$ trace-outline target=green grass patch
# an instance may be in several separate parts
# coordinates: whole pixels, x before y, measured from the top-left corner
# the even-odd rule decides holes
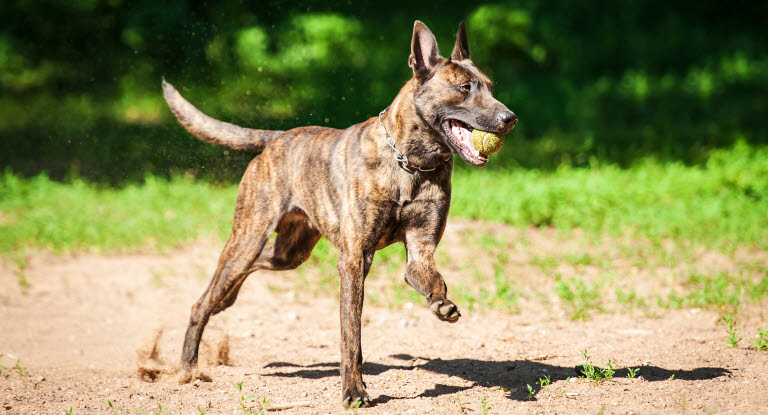
[[[628,169],[594,162],[590,168],[576,169],[564,165],[552,172],[533,170],[492,171],[463,170],[454,175],[454,188],[451,213],[456,216],[502,222],[518,226],[554,227],[564,229],[580,228],[598,234],[605,233],[619,235],[628,232],[655,240],[668,238],[693,241],[729,251],[737,246],[754,245],[764,249],[768,246],[768,147],[755,147],[740,142],[731,149],[713,151],[704,166],[686,166],[680,163],[664,164],[647,159]]]
[[[451,216],[502,222],[517,226],[550,226],[565,230],[579,228],[595,234],[632,234],[660,241],[668,238],[702,244],[727,251],[743,246],[768,247],[768,147],[754,147],[740,142],[733,149],[713,151],[705,166],[686,166],[678,163],[664,164],[647,160],[628,169],[594,163],[590,168],[576,169],[565,166],[551,172],[535,170],[456,170]],[[230,230],[236,191],[236,185],[219,186],[185,177],[161,178],[148,175],[142,183],[110,188],[75,178],[64,183],[51,180],[44,175],[24,179],[7,170],[0,178],[0,254],[22,251],[26,248],[43,248],[58,252],[85,250],[107,252],[143,247],[163,248],[211,234],[226,238]],[[581,265],[594,264],[595,258],[583,254],[565,258],[568,262]],[[495,251],[499,242],[489,235],[479,237],[481,245]],[[329,258],[331,249],[327,243],[321,243],[316,251],[319,258]],[[403,253],[401,249],[376,256],[386,259]],[[547,262],[542,267],[551,268],[556,264]]]
[[[571,318],[576,319],[587,320],[591,311],[603,311],[602,303],[601,286],[598,284],[592,284],[576,278],[570,278],[566,279],[558,279],[555,288],[558,296],[564,303],[570,314]]]
[[[169,180],[147,175],[143,183],[116,189],[92,184],[79,179],[73,179],[67,183],[54,182],[43,174],[27,180],[7,172],[0,176],[0,254],[23,250],[27,248],[43,248],[58,253],[76,250],[87,250],[105,252],[131,249],[148,246],[158,249],[165,248],[206,235],[216,235],[225,238],[231,226],[237,187],[233,185],[221,187],[183,177],[175,177]]]
[[[758,301],[768,296],[768,274],[764,274],[756,280],[738,274],[720,273],[715,275],[691,274],[684,283],[687,293],[682,295],[671,293],[666,300],[659,298],[659,305],[671,308],[696,307],[706,308],[721,307],[737,307],[745,300]]]

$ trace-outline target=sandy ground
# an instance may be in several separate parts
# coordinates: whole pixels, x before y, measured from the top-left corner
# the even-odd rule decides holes
[[[254,273],[245,284],[235,305],[209,322],[201,350],[201,372],[211,380],[179,385],[169,373],[177,363],[191,305],[205,289],[221,248],[219,242],[201,241],[166,253],[49,255],[31,255],[23,272],[29,287],[18,286],[18,266],[9,260],[0,264],[0,365],[5,367],[0,378],[0,413],[15,414],[111,413],[230,414],[239,411],[244,396],[246,407],[258,410],[266,398],[266,406],[309,402],[304,406],[273,413],[298,414],[354,413],[340,406],[338,302],[330,290],[316,292],[309,286],[321,279],[310,270],[276,273]],[[463,317],[456,325],[439,322],[421,302],[367,302],[363,330],[364,378],[376,406],[355,411],[361,414],[482,414],[484,404],[489,414],[570,413],[716,413],[739,414],[768,413],[768,353],[751,348],[751,333],[765,321],[765,304],[752,305],[751,318],[745,318],[741,347],[727,347],[716,310],[663,308],[642,312],[621,309],[595,314],[587,321],[573,321],[558,303],[531,295],[514,314],[462,308]],[[524,265],[536,259],[532,252],[567,249],[570,240],[546,231],[513,229],[493,225],[488,231],[529,240],[520,251],[510,251],[518,289],[539,285],[543,277]],[[648,290],[666,286],[664,266],[645,276],[629,261],[622,266],[620,251],[607,266],[626,276],[626,284]],[[585,362],[579,351],[586,349],[598,366],[610,360],[617,368],[614,380],[599,383],[576,378],[575,366]],[[464,252],[460,241],[471,222],[450,225],[443,243],[447,252],[482,258],[483,252]],[[400,269],[377,271],[366,292],[402,282]],[[458,266],[447,266],[443,273],[450,287],[455,284],[471,285],[475,279]],[[687,266],[715,261],[727,269],[737,260],[706,252],[689,260]],[[590,275],[589,266],[559,272]],[[636,379],[627,378],[629,368],[640,368]],[[538,382],[548,376],[551,382],[542,388]]]

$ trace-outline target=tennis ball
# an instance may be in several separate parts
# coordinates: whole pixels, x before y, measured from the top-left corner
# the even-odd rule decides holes
[[[472,143],[476,150],[477,150],[482,154],[487,156],[500,150],[504,142],[504,136],[493,133],[481,131],[476,129],[472,133]]]

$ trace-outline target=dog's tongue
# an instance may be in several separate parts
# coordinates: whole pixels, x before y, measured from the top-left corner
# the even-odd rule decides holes
[[[471,152],[474,157],[479,157],[480,153],[475,148],[472,143],[472,134],[470,130],[464,127],[460,123],[456,122],[451,122],[451,131],[454,136],[464,144],[467,149]]]

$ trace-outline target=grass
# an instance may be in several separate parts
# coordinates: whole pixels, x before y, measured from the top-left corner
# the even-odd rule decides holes
[[[13,369],[21,376],[26,376],[28,375],[28,371],[26,367],[21,366],[21,362],[18,358],[17,361]]]
[[[723,272],[712,275],[704,275],[696,273],[689,275],[682,285],[687,290],[687,294],[670,293],[666,299],[658,298],[659,306],[670,308],[695,307],[708,308],[735,308],[747,301],[755,302],[760,300],[768,295],[768,274],[763,271],[758,272],[759,278],[755,279],[749,276],[743,271],[738,273],[727,273]]]
[[[170,413],[170,409],[166,408],[162,408],[164,407],[162,405],[158,403],[157,408],[158,409],[155,409],[151,410],[151,415],[161,415],[165,414]],[[140,415],[146,415],[147,413],[143,411],[144,410],[139,408],[135,411]]]
[[[564,302],[570,313],[572,319],[576,319],[587,320],[591,310],[602,311],[601,300],[601,287],[597,284],[591,284],[577,278],[569,278],[565,280],[561,279],[557,282],[556,291],[561,300]]]
[[[268,400],[265,396],[260,403],[255,400],[255,395],[251,394],[246,396],[243,392],[244,381],[240,382],[235,384],[235,388],[237,392],[238,400],[238,407],[236,411],[248,415],[256,415],[265,414],[268,403]]]
[[[230,228],[236,190],[234,185],[221,187],[195,181],[186,177],[175,177],[168,180],[148,175],[143,183],[131,185],[118,189],[101,187],[76,178],[66,183],[55,182],[42,175],[27,180],[7,172],[0,177],[0,254],[15,253],[26,248],[47,249],[57,253],[79,250],[106,252],[134,249],[148,246],[154,249],[167,248],[202,236],[217,235],[223,239]]]
[[[490,411],[492,408],[489,404],[485,395],[480,398],[480,404],[483,415],[487,415]]]
[[[460,391],[457,391],[456,398],[456,402],[460,412],[464,414],[465,410],[462,404],[460,395]]]
[[[535,170],[457,170],[453,179],[451,216],[501,222],[517,226],[550,226],[560,229],[581,229],[596,234],[631,234],[660,241],[666,238],[694,241],[719,249],[732,250],[745,245],[768,249],[768,200],[768,148],[739,143],[730,149],[713,151],[705,166],[686,166],[678,163],[664,164],[647,159],[626,170],[594,162],[590,168],[577,169],[565,166],[551,172]],[[22,178],[7,170],[0,178],[0,254],[16,253],[27,248],[41,248],[59,252],[82,250],[109,252],[143,247],[164,248],[212,234],[224,238],[229,234],[237,185],[217,186],[181,175],[167,179],[149,175],[140,183],[112,189],[74,177],[65,183],[52,181],[42,174],[32,178]],[[578,254],[566,259],[575,264],[591,264],[595,258]]]
[[[757,351],[762,351],[768,350],[768,329],[760,327],[756,336],[753,342]]]
[[[731,249],[741,245],[755,245],[765,249],[768,244],[768,190],[768,147],[755,147],[740,142],[731,149],[713,151],[705,166],[693,167],[677,163],[663,164],[647,159],[626,170],[594,162],[589,169],[575,169],[565,165],[552,172],[533,170],[495,171],[464,171],[454,177],[452,213],[458,216],[502,222],[520,226],[550,226],[562,229],[579,228],[596,233],[620,234],[631,233],[657,240],[668,238],[696,241],[715,248]]]
[[[731,347],[737,347],[741,339],[740,338],[738,333],[740,328],[736,327],[737,323],[735,315],[727,313],[721,315],[723,321],[719,325],[725,326],[728,337],[726,340],[726,344]]]
[[[113,413],[117,414],[122,411],[123,408],[120,406],[118,406],[115,404],[110,400],[107,401],[109,407]]]
[[[609,360],[604,364],[607,368],[600,368],[593,365],[591,361],[591,357],[585,348],[581,353],[585,360],[585,362],[581,365],[577,371],[581,376],[589,380],[597,383],[601,383],[605,381],[609,381],[613,379],[615,372],[615,367],[611,360]]]
[[[571,317],[586,320],[595,312],[611,311],[612,298],[625,310],[641,309],[647,313],[653,300],[662,308],[693,307],[733,309],[746,300],[759,301],[768,296],[768,267],[758,262],[737,264],[737,270],[685,269],[695,263],[703,250],[717,249],[727,254],[742,248],[768,250],[768,181],[768,147],[756,147],[741,143],[730,149],[713,151],[705,166],[688,166],[645,160],[628,169],[593,162],[590,168],[576,169],[565,166],[554,171],[522,170],[471,170],[460,168],[455,172],[451,216],[507,223],[519,227],[544,226],[558,229],[557,237],[566,240],[579,229],[584,241],[596,241],[586,249],[581,246],[562,252],[532,251],[536,241],[493,232],[467,230],[462,243],[483,258],[463,258],[448,250],[437,250],[437,261],[443,271],[449,266],[470,278],[449,284],[450,294],[464,310],[489,309],[513,313],[538,298],[542,310],[552,305],[549,293],[555,293]],[[162,251],[199,238],[225,239],[229,233],[237,187],[233,185],[215,185],[186,176],[164,178],[148,175],[143,182],[116,188],[99,185],[74,177],[65,182],[55,182],[42,175],[26,179],[8,171],[0,175],[0,255],[16,265],[13,275],[22,294],[36,281],[26,270],[28,252],[42,250],[57,253],[88,251],[100,253],[144,249]],[[400,243],[377,252],[370,278],[374,282],[378,273],[397,277],[382,281],[378,290],[370,290],[369,302],[396,308],[408,303],[421,304],[424,299],[402,281],[406,251]],[[294,281],[293,291],[308,295],[339,295],[335,248],[323,238]],[[652,297],[617,283],[623,276],[611,274],[618,258],[629,260],[632,266],[653,271],[673,267],[677,280]],[[528,264],[542,274],[534,288],[514,277]],[[152,282],[159,287],[165,283],[159,268]],[[533,259],[520,262],[521,253]],[[278,284],[275,289],[292,289]]]

